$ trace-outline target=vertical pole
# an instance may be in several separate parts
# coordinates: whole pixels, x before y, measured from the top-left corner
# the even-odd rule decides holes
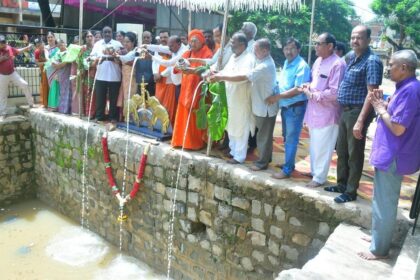
[[[222,33],[220,51],[216,67],[217,71],[220,71],[222,64],[223,57],[225,45],[227,28],[229,9],[229,0],[225,0],[225,5],[224,7],[225,11],[224,15]],[[209,156],[211,151],[212,143],[210,132],[208,130],[208,138],[206,155]]]
[[[191,32],[192,28],[192,14],[191,10],[188,10],[188,34]]]
[[[19,23],[22,24],[23,20],[23,13],[22,4],[22,0],[18,0],[19,10]]]
[[[78,95],[79,99],[79,118],[82,118],[82,112],[83,108],[82,104],[83,100],[82,95],[82,88],[83,88],[81,84],[81,73],[78,73],[79,69],[79,66],[77,66],[76,79],[76,83],[78,83],[79,84],[75,87],[78,89],[79,89]],[[83,24],[83,14],[84,4],[84,0],[80,0],[79,11],[79,45],[81,45],[83,44],[82,40]]]
[[[310,30],[309,39],[308,56],[308,64],[310,64],[311,60],[312,42],[313,27],[314,23],[315,5],[316,0],[312,0],[312,4],[311,19]]]

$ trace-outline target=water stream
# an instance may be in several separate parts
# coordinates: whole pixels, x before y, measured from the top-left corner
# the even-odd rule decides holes
[[[168,239],[168,244],[167,257],[168,261],[167,270],[167,280],[171,279],[170,278],[171,266],[172,262],[173,242],[174,232],[173,232],[175,216],[176,205],[177,191],[178,189],[181,170],[182,165],[182,161],[184,153],[184,147],[186,139],[187,132],[189,127],[191,114],[192,112],[193,106],[191,106],[190,110],[188,115],[186,128],[183,136],[182,147],[180,155],[178,167],[175,184],[175,188],[172,203],[171,213],[169,226]],[[191,104],[194,104],[196,97],[201,85],[205,81],[201,81],[197,86],[195,90]]]
[[[85,138],[83,153],[82,168],[82,205],[81,224],[82,228],[84,228],[86,223],[86,227],[89,228],[88,219],[85,218],[86,212],[88,212],[88,203],[86,203],[88,199],[89,195],[88,189],[86,186],[86,167],[87,163],[88,143],[88,138],[91,116],[91,114],[93,99],[94,90],[97,78],[97,72],[96,71],[92,87],[90,94],[89,107],[87,122],[85,126],[86,133]],[[89,79],[89,70],[88,68],[88,79]],[[88,84],[89,84],[89,80],[88,80]]]

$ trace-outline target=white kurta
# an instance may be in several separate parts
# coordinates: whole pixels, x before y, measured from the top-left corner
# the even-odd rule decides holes
[[[240,137],[245,133],[254,132],[255,128],[255,123],[252,112],[251,101],[251,83],[248,81],[236,82],[226,82],[226,90],[228,109],[228,118],[227,129],[228,133],[236,137]],[[228,63],[222,71],[223,74],[232,75],[246,75],[254,68],[254,56],[245,51],[239,56],[232,55]]]
[[[236,161],[243,162],[246,158],[249,133],[254,134],[255,126],[255,122],[251,104],[251,83],[248,81],[236,82],[226,82],[226,90],[228,109],[228,115],[227,130],[229,137],[229,145],[231,150],[231,154]],[[254,56],[245,51],[239,56],[232,55],[229,61],[221,73],[231,75],[246,75],[253,69],[254,63]]]

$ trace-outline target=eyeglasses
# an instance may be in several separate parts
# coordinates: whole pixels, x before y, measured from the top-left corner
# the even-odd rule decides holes
[[[315,44],[314,42],[315,46],[319,46],[323,44],[327,45],[329,43],[327,42],[315,42]]]

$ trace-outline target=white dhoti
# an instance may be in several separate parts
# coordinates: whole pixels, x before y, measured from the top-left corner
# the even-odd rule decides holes
[[[228,130],[229,142],[230,154],[232,155],[235,160],[241,163],[245,161],[247,153],[248,145],[249,131],[241,136],[238,137],[230,134]]]
[[[243,81],[241,82],[226,82],[226,91],[228,110],[228,115],[227,130],[229,137],[229,146],[231,150],[231,154],[235,160],[241,163],[246,159],[248,139],[250,132],[253,134],[255,129],[255,123],[254,116],[252,112],[251,101],[251,83],[248,81]],[[232,56],[222,72],[229,75],[245,75],[253,69],[254,61],[253,56],[244,51],[240,56]]]
[[[310,135],[310,157],[311,173],[313,176],[313,181],[322,184],[326,181],[331,161],[332,156],[336,143],[338,135],[338,126],[336,124],[321,128],[315,128],[309,129]]]

